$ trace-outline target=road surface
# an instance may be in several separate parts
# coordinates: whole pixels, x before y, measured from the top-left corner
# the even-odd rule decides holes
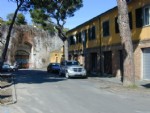
[[[41,70],[19,70],[15,75],[15,84],[17,95],[17,103],[11,105],[1,106],[0,107],[0,113],[150,113],[150,96],[148,93],[144,94],[139,94],[141,93],[136,94],[134,91],[128,92],[124,90],[118,90],[120,89],[115,90],[115,87],[112,89],[108,87],[105,87],[105,83],[102,84],[101,82],[95,80],[91,80],[94,78],[82,79],[69,79],[57,77],[58,76],[53,74],[49,74],[45,71]]]

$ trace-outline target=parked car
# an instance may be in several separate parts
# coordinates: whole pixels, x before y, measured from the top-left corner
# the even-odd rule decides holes
[[[3,64],[2,68],[2,72],[12,72],[13,71],[12,67],[8,64]]]
[[[66,78],[73,77],[82,77],[87,78],[86,69],[82,66],[80,65],[78,61],[73,60],[70,60],[66,61],[62,61],[60,64],[60,68],[59,75],[62,76],[64,74]]]
[[[60,68],[60,64],[58,63],[50,63],[47,68],[47,72],[59,72]]]
[[[17,71],[19,67],[19,65],[17,64],[13,64],[15,65],[10,65],[10,67],[11,67],[13,71]]]

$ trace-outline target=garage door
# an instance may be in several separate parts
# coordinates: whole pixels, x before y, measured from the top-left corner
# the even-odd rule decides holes
[[[150,48],[146,48],[144,49],[143,50],[143,79],[150,79]]]

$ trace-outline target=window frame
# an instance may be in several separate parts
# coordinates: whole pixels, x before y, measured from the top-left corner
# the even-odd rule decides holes
[[[150,5],[143,7],[143,26],[150,26]],[[145,10],[146,8],[148,8],[148,15],[146,15],[146,11]],[[147,19],[147,16],[148,16],[148,19]],[[148,21],[148,23],[146,21]],[[146,19],[147,19],[147,20]]]

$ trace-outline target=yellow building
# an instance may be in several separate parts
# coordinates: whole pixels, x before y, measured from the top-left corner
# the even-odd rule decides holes
[[[69,44],[69,52],[70,58],[84,59],[79,62],[84,63],[86,68],[89,72],[104,73],[119,77],[124,76],[122,75],[123,65],[123,60],[122,51],[121,40],[119,32],[118,23],[117,24],[118,11],[117,7],[115,7],[101,14],[82,24],[67,32]],[[136,79],[150,79],[150,68],[149,70],[150,64],[150,1],[148,0],[132,0],[132,1],[128,3],[129,18],[130,28],[131,30],[134,49],[134,54],[136,75]]]
[[[63,46],[61,49],[52,51],[50,54],[50,63],[60,63],[61,61],[62,59],[63,61]]]

